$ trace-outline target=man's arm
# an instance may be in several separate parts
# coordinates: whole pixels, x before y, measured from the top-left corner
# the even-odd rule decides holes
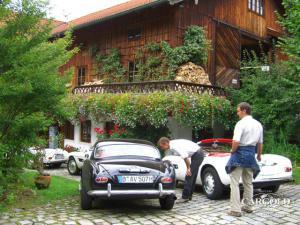
[[[188,158],[184,158],[184,160],[186,164],[187,169],[186,174],[186,176],[191,176],[192,175],[190,169],[190,162]]]
[[[238,141],[234,141],[233,139],[232,144],[231,154],[232,153],[234,153],[237,149],[239,145],[239,142]]]
[[[260,161],[261,161],[261,156],[263,148],[263,144],[262,143],[258,143],[257,146],[257,160]]]

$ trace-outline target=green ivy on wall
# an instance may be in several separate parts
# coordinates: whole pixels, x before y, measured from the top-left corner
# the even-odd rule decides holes
[[[126,72],[126,70],[123,66],[120,61],[121,58],[120,53],[118,49],[112,49],[109,54],[104,55],[100,54],[96,54],[97,69],[100,76],[99,78],[104,82],[106,83],[123,82],[124,80],[124,76]]]
[[[178,92],[156,92],[149,94],[137,94],[133,93],[115,94],[106,93],[102,94],[78,95],[70,96],[67,104],[68,104],[74,113],[72,120],[79,120],[83,117],[92,119],[98,121],[111,120],[123,126],[134,128],[138,125],[150,125],[157,128],[166,126],[169,116],[172,116],[181,126],[199,128],[210,128],[213,121],[223,124],[227,129],[233,125],[231,120],[233,113],[232,107],[229,100],[222,97],[213,96],[206,94],[202,95]]]
[[[207,63],[208,52],[210,47],[210,43],[206,38],[205,30],[199,26],[189,26],[186,31],[184,37],[183,45],[172,48],[167,42],[163,41],[159,43],[149,43],[135,51],[135,59],[137,71],[134,77],[134,81],[172,80],[175,78],[177,69],[182,65],[188,62],[192,62],[198,65],[205,66]],[[110,53],[105,55],[100,54],[96,55],[96,61],[101,80],[102,80],[106,83],[121,82],[127,82],[129,77],[125,76],[126,70],[121,63],[120,53],[118,49],[112,49]]]

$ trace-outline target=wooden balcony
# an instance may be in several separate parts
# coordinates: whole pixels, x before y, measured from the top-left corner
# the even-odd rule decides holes
[[[223,88],[215,86],[198,84],[186,82],[176,81],[151,81],[149,82],[141,82],[119,83],[105,84],[95,85],[79,86],[74,88],[73,91],[74,94],[102,93],[124,93],[128,92],[141,93],[151,93],[157,91],[164,91],[168,92],[173,91],[178,91],[192,93],[202,94],[206,93],[211,95],[220,96],[226,96],[225,90]]]

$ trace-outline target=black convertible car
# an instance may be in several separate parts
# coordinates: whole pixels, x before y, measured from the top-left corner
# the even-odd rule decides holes
[[[158,198],[162,209],[168,210],[172,209],[176,199],[175,190],[175,170],[169,161],[162,162],[159,150],[150,142],[141,140],[123,139],[110,139],[97,142],[94,146],[92,153],[89,159],[85,160],[82,170],[80,191],[81,197],[81,205],[82,209],[92,209],[92,202],[94,198],[107,199],[124,199],[135,198],[139,199],[154,198]]]

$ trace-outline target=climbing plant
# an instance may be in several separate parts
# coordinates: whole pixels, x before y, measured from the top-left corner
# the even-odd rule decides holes
[[[98,68],[99,78],[104,81],[103,82],[107,83],[118,82],[124,82],[125,80],[125,76],[126,70],[121,63],[120,60],[121,59],[119,50],[117,49],[113,49],[107,54],[96,54],[97,70]]]
[[[167,42],[163,41],[159,43],[149,43],[142,47],[136,50],[135,55],[136,68],[137,70],[133,81],[169,80],[173,80],[175,78],[177,69],[182,65],[188,62],[192,62],[198,65],[205,66],[207,62],[208,52],[210,45],[209,39],[207,40],[204,28],[199,26],[189,26],[186,31],[184,37],[183,45],[172,48]],[[99,53],[96,57],[96,61],[101,81],[102,79],[105,83],[124,82],[129,79],[125,76],[126,70],[120,62],[121,59],[119,49],[112,49],[110,53],[105,55]]]

